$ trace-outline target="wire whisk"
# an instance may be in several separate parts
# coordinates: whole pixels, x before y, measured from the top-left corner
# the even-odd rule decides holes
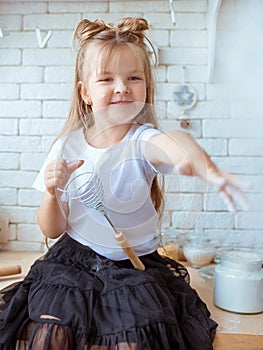
[[[114,231],[115,233],[114,237],[117,242],[121,247],[128,257],[135,268],[141,270],[145,270],[145,267],[131,246],[125,234],[121,231],[117,230],[108,216],[105,211],[104,206],[104,192],[102,183],[97,173],[91,172],[86,173],[77,175],[73,179],[69,181],[65,188],[62,192],[64,192],[72,199],[77,199],[81,201],[84,205],[90,208],[97,210],[102,213]],[[80,177],[83,177],[85,174],[85,183],[82,179],[80,182]]]

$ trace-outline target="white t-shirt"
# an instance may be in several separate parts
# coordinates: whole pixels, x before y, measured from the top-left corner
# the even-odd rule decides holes
[[[51,161],[60,158],[65,158],[67,162],[83,159],[85,163],[73,173],[69,181],[70,185],[66,186],[67,193],[63,193],[61,200],[68,202],[69,212],[67,219],[67,232],[72,238],[89,247],[98,253],[110,259],[117,260],[127,259],[126,255],[114,238],[115,232],[101,211],[94,209],[99,203],[99,208],[104,210],[116,229],[124,232],[138,256],[150,253],[157,249],[159,242],[157,229],[158,217],[150,196],[150,188],[157,171],[151,163],[146,159],[144,151],[145,143],[150,137],[161,132],[148,124],[140,126],[133,125],[121,142],[114,146],[106,149],[95,148],[89,145],[84,138],[83,129],[76,130],[68,137],[64,137],[56,142],[51,149],[32,187],[44,192],[46,190],[44,180],[44,170]]]

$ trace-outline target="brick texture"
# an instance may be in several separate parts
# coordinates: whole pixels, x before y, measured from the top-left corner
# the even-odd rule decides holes
[[[66,1],[6,1],[0,1],[0,26],[5,26],[10,35],[0,38],[0,217],[9,217],[9,242],[1,248],[13,250],[43,250],[43,237],[36,222],[36,211],[41,199],[41,194],[31,188],[32,183],[54,138],[62,126],[68,114],[74,71],[74,54],[71,41],[75,25],[82,18],[86,17],[92,20],[99,18],[115,23],[121,18],[127,16],[144,16],[150,23],[149,36],[158,49],[159,64],[156,70],[158,112],[162,128],[167,131],[180,127],[180,118],[190,118],[189,131],[220,167],[238,174],[242,180],[253,184],[246,194],[251,206],[251,210],[245,211],[238,205],[236,214],[228,212],[225,204],[216,191],[210,188],[199,180],[175,175],[167,176],[165,184],[167,203],[165,210],[165,224],[171,219],[179,232],[187,233],[197,227],[207,233],[216,245],[263,246],[262,196],[263,192],[263,154],[261,84],[251,81],[253,74],[252,67],[257,67],[256,76],[262,76],[263,68],[261,32],[256,30],[248,37],[257,40],[257,55],[250,54],[254,57],[260,56],[256,64],[247,62],[243,70],[241,64],[246,58],[245,53],[251,51],[242,49],[243,54],[237,54],[240,45],[246,41],[245,31],[247,27],[256,28],[257,16],[250,16],[254,24],[241,29],[243,36],[238,39],[233,30],[238,27],[237,17],[243,24],[242,16],[246,15],[249,2],[234,0],[223,4],[219,15],[215,61],[215,73],[212,81],[207,82],[207,66],[209,59],[208,0],[187,0],[174,2],[176,25],[172,24],[168,1]],[[183,82],[190,84],[197,93],[197,104],[184,115],[174,100],[173,91]],[[42,40],[50,30],[53,34],[44,49],[39,48],[35,31],[36,27],[41,29]],[[250,79],[248,84],[236,83],[234,74],[239,72],[239,79],[244,74]]]

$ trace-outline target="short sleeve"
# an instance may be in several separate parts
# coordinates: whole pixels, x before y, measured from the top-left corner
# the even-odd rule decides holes
[[[148,141],[152,136],[161,134],[164,133],[160,130],[155,128],[150,124],[145,124],[145,128],[142,130],[140,138],[143,141]]]
[[[146,145],[148,141],[151,137],[155,135],[159,135],[163,133],[162,131],[153,127],[152,124],[145,124],[142,126],[137,130],[138,134],[137,136],[139,141],[140,141],[140,146],[143,157],[147,162],[151,168],[155,173],[159,173],[160,171],[156,169],[154,165],[147,159],[145,152]]]
[[[161,174],[165,175],[173,173],[174,169],[174,167],[169,165],[163,164],[159,164],[157,169],[148,159],[147,159],[145,150],[147,142],[152,136],[157,135],[163,134],[163,131],[156,129],[150,124],[145,124],[140,136],[140,140],[143,142],[140,142],[142,151],[144,158],[155,172]]]

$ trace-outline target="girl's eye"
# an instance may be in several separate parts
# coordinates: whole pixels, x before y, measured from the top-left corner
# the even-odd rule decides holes
[[[100,78],[99,81],[102,82],[108,82],[112,81],[112,78],[108,77],[104,77],[106,78]]]
[[[132,81],[139,80],[140,80],[140,78],[136,76],[133,76],[128,79]]]

